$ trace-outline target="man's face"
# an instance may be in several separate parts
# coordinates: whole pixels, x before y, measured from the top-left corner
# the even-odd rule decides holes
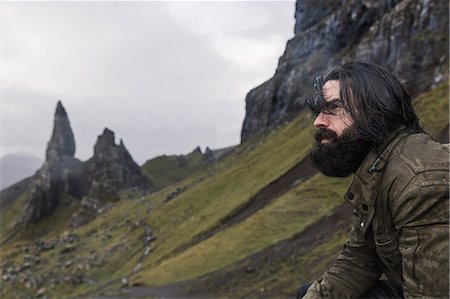
[[[343,108],[342,103],[340,97],[340,93],[339,80],[330,80],[325,82],[322,89],[323,97],[326,102],[326,107],[317,117],[314,122],[314,127],[321,129],[326,129],[335,132],[338,137],[342,136],[343,131],[348,128],[354,123],[348,112]],[[328,139],[324,139],[320,142],[327,143],[332,141]]]
[[[314,122],[315,127],[318,129],[315,135],[315,143],[310,153],[310,157],[314,166],[327,176],[345,177],[355,172],[372,146],[370,142],[365,141],[358,137],[357,131],[349,113],[341,104],[339,89],[339,80],[329,80],[323,86],[323,97],[326,103]]]

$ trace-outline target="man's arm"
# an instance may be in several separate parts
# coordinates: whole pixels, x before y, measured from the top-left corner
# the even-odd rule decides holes
[[[443,172],[440,176],[433,175],[433,179],[429,180],[429,174],[425,173],[417,176],[409,183],[400,196],[392,200],[392,207],[394,222],[399,232],[399,247],[402,257],[402,274],[405,281],[404,286],[404,297],[436,297],[441,298],[449,296],[449,202],[448,173]]]
[[[381,274],[381,270],[377,267],[375,246],[373,242],[372,231],[371,227],[367,230],[366,235],[358,229],[359,221],[358,216],[354,210],[353,227],[350,236],[350,240],[345,244],[344,248],[331,268],[324,273],[323,277],[312,284],[303,298],[309,299],[314,298],[355,298],[360,296],[372,287],[379,278]]]

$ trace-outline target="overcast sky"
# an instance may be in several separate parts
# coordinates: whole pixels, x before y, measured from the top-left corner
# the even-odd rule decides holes
[[[273,76],[279,57],[283,54],[287,40],[293,37],[295,1],[236,1],[220,2],[212,1],[190,2],[181,1],[137,2],[1,2],[2,38],[1,155],[26,151],[42,159],[52,130],[54,109],[60,98],[68,113],[76,141],[76,156],[83,161],[91,157],[97,136],[107,127],[115,132],[117,144],[122,139],[133,157],[140,164],[153,157],[164,154],[186,154],[199,145],[204,150],[206,146],[214,149],[239,144],[240,132],[245,113],[245,97],[248,91]]]

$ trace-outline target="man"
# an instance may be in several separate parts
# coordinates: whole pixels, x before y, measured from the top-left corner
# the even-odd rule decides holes
[[[322,278],[299,289],[297,298],[360,298],[449,297],[449,147],[435,141],[422,130],[412,107],[410,97],[395,76],[378,66],[370,63],[352,62],[334,67],[324,75],[316,79],[316,96],[308,102],[316,117],[314,123],[317,130],[315,137],[316,141],[310,155],[314,165],[327,176],[344,177],[354,173],[353,182],[344,197],[354,208],[349,240],[331,268],[325,272]]]

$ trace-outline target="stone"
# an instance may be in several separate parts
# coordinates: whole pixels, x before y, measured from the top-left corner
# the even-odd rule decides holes
[[[166,203],[172,200],[182,193],[186,191],[187,189],[187,187],[177,187],[176,190],[171,193],[167,195],[164,201],[164,203]]]
[[[37,292],[37,296],[42,296],[46,291],[46,289],[44,288],[40,288]]]
[[[77,248],[76,246],[72,245],[66,245],[60,252],[60,254],[64,254],[72,252],[76,250]]]
[[[93,197],[89,196],[85,196],[81,201],[80,207],[78,211],[74,213],[72,217],[71,226],[75,227],[79,227],[86,224],[93,219],[99,214],[99,210],[102,204],[99,200]]]
[[[80,239],[79,235],[72,233],[66,233],[63,237],[63,242],[69,243],[73,243],[79,241]]]
[[[41,247],[42,251],[47,251],[51,250],[55,248],[55,242],[47,241],[45,243],[44,241]]]

